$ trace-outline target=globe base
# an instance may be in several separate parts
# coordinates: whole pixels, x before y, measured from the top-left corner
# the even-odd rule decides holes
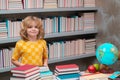
[[[98,72],[104,73],[108,73],[106,74],[110,73],[113,73],[114,71],[114,70],[106,65],[101,64],[100,67],[100,71]]]

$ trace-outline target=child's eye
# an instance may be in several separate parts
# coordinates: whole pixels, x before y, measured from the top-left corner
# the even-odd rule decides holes
[[[32,26],[28,26],[28,28],[32,28]]]
[[[38,28],[36,25],[35,28]]]
[[[36,25],[35,28],[39,29],[38,25],[37,27]]]

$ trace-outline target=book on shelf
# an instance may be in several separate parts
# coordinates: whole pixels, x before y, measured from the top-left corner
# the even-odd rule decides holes
[[[0,52],[0,68],[3,68],[3,54],[1,49]]]
[[[69,74],[65,74],[56,76],[56,79],[59,80],[79,80],[80,74],[78,73],[73,73]]]
[[[23,66],[12,68],[11,71],[13,73],[20,73],[25,74],[35,70],[38,70],[40,68],[38,66],[30,65],[23,65]]]
[[[24,74],[20,73],[13,73],[12,76],[21,77],[28,77],[35,74],[39,73],[41,71],[38,69],[36,70],[34,70],[30,72]]]
[[[10,80],[36,80],[36,78],[39,79],[40,77],[40,73],[39,73],[32,75],[28,77],[20,77],[14,76],[10,77]]]
[[[58,75],[68,74],[75,73],[80,73],[80,70],[67,71],[60,72],[56,70],[54,70],[54,74],[57,76]]]
[[[79,70],[79,66],[75,64],[65,64],[63,65],[56,65],[55,69],[60,72],[61,71],[68,71]]]

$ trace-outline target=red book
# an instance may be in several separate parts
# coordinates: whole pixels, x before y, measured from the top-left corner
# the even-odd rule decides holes
[[[12,68],[11,71],[13,73],[19,73],[26,74],[35,70],[38,70],[40,68],[38,66],[30,65],[23,65],[23,66]]]
[[[64,65],[58,65],[55,67],[57,71],[61,72],[62,71],[68,71],[79,70],[79,69],[78,65],[74,64],[66,64]]]

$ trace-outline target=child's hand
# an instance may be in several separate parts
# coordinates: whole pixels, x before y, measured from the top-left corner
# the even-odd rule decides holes
[[[22,64],[21,62],[20,66],[22,66],[26,64]]]
[[[47,64],[42,65],[47,67],[49,65]]]

